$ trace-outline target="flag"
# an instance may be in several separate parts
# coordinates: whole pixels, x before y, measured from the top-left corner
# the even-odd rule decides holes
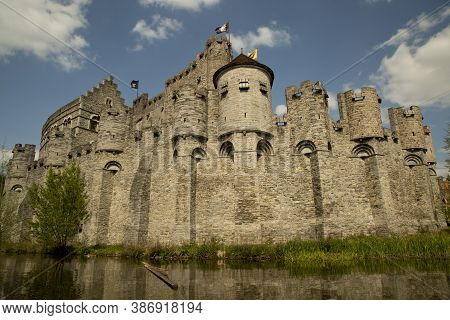
[[[134,89],[138,89],[139,83],[139,81],[137,80],[132,80],[131,83],[131,88]]]
[[[258,60],[258,50],[257,48],[247,53],[247,55],[250,59],[251,58],[255,60]]]
[[[230,31],[229,30],[229,22],[226,22],[225,24],[221,26],[216,28],[215,31],[218,34],[226,32]]]

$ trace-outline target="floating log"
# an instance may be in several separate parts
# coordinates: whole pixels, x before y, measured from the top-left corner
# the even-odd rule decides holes
[[[178,288],[178,285],[174,282],[169,279],[166,271],[162,269],[151,265],[145,262],[142,262],[145,268],[147,269],[172,289],[175,290]]]

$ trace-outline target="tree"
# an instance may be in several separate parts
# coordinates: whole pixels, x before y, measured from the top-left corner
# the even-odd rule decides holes
[[[31,230],[31,234],[45,246],[57,249],[63,249],[67,248],[69,243],[79,231],[82,225],[89,216],[87,208],[88,199],[85,190],[85,182],[81,175],[79,167],[72,165],[62,170],[59,174],[53,169],[49,170],[45,183],[41,186],[34,184],[30,190],[30,204],[34,214],[34,219],[30,224]]]
[[[12,197],[8,197],[8,196],[5,192],[1,192],[0,197],[0,243],[3,243],[11,241],[13,236],[19,232],[19,223],[17,209],[16,201]]]
[[[17,212],[17,207],[13,197],[7,195],[5,190],[4,190],[6,178],[6,173],[7,161],[4,155],[4,149],[5,148],[1,147],[0,162],[0,244],[11,240],[11,238],[14,234],[18,232],[19,222]]]

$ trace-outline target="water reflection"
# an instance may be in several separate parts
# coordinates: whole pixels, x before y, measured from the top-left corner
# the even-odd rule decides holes
[[[82,299],[81,290],[77,282],[77,272],[72,267],[71,263],[61,262],[57,263],[50,259],[36,259],[28,257],[17,256],[13,257],[4,257],[0,256],[0,294],[2,297],[8,294],[10,299],[45,299],[49,300],[56,299]],[[47,270],[49,266],[53,267],[49,270]]]
[[[273,264],[212,263],[202,264],[170,264],[165,266],[171,279],[179,284],[179,290],[173,291],[135,261],[107,258],[75,258],[56,265],[47,272],[41,272],[56,262],[51,257],[37,256],[17,255],[19,256],[0,256],[0,296],[10,299],[449,299],[450,270],[447,261],[431,261],[373,264],[357,265],[342,269],[316,269],[284,266]]]

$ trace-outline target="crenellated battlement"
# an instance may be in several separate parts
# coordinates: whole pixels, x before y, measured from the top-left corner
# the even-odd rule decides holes
[[[26,144],[22,146],[22,144],[15,144],[15,145],[12,151],[13,155],[15,155],[19,153],[22,153],[29,154],[35,151],[36,146],[32,144]]]
[[[114,77],[111,75],[104,79],[98,84],[94,87],[90,89],[80,96],[82,102],[83,98],[87,98],[91,97],[101,91],[103,87],[107,86],[111,86],[114,90],[118,92],[118,95],[121,103],[125,106],[125,100],[121,97],[121,93],[117,85],[114,81]]]
[[[165,82],[167,88],[169,89],[177,85],[179,81],[192,74],[204,73],[204,69],[207,63],[208,59],[214,56],[222,56],[226,57],[225,62],[229,62],[231,58],[231,44],[226,37],[219,37],[213,34],[206,42],[204,50],[197,54],[195,60],[192,61],[185,69],[171,77]],[[204,85],[205,79],[195,79],[198,83]]]

